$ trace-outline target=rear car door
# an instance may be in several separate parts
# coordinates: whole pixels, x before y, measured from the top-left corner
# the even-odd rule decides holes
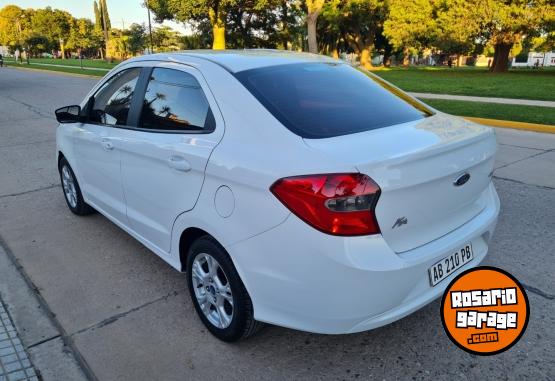
[[[171,235],[173,224],[178,215],[193,208],[198,198],[204,179],[205,170],[210,154],[223,135],[223,121],[206,82],[198,70],[182,64],[172,63],[164,63],[144,70],[144,96],[141,96],[141,104],[135,103],[133,127],[122,130],[122,146],[121,150],[122,178],[127,206],[127,216],[132,229],[151,244],[166,252],[170,250]]]
[[[85,199],[95,207],[108,216],[125,223],[126,219],[126,208],[121,180],[119,127],[125,127],[128,123],[128,116],[141,68],[130,68],[118,72],[103,84],[88,102],[86,109],[88,120],[77,128],[74,134],[74,144],[80,180]]]

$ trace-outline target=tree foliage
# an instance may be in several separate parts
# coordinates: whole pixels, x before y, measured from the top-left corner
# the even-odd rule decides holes
[[[383,54],[386,65],[391,54],[402,55],[404,63],[409,64],[410,55],[431,54],[459,57],[487,52],[493,56],[492,71],[506,71],[509,55],[525,56],[530,50],[547,51],[555,48],[555,5],[552,0],[285,0],[143,0],[153,12],[157,21],[170,20],[185,23],[193,33],[189,36],[183,36],[167,27],[154,28],[155,52],[186,48],[269,48],[305,50],[337,56],[341,53],[355,53],[363,67],[370,67],[375,54]],[[24,9],[11,5],[0,9],[0,44],[15,48],[27,48],[33,52],[68,50],[72,52],[103,53],[102,44],[106,44],[107,52],[121,58],[139,54],[145,49],[145,27],[135,23],[125,30],[111,28],[106,0],[93,0],[94,23],[85,19],[75,19],[69,13],[47,7],[43,9]]]
[[[149,0],[148,4],[150,8],[154,13],[158,21],[169,20],[175,20],[180,22],[204,24],[209,23],[212,29],[213,49],[226,49],[226,27],[230,22],[234,22],[236,26],[243,24],[237,22],[237,14],[241,15],[248,14],[263,14],[264,9],[280,2],[276,0],[174,0]]]
[[[375,48],[375,43],[383,28],[383,24],[387,13],[387,8],[385,0],[335,0],[325,3],[319,24],[318,33],[321,37],[319,46],[321,51],[324,51],[336,56],[338,50],[353,52],[359,56],[361,65],[367,68],[371,66],[371,55]]]

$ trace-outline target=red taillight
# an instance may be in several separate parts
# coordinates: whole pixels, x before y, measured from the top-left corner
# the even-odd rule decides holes
[[[270,189],[275,196],[289,209],[300,218],[315,228],[328,234],[346,236],[378,234],[380,230],[376,220],[374,209],[380,193],[380,188],[371,178],[364,174],[355,173],[351,174],[330,174],[299,176],[280,179],[273,184]]]

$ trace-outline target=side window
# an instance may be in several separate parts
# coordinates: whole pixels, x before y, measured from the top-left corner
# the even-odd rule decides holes
[[[190,74],[176,70],[161,68],[155,68],[152,72],[146,92],[141,115],[140,127],[147,129],[193,131],[205,132],[215,130],[215,120],[203,91],[197,80]]]
[[[106,82],[94,96],[94,104],[90,113],[90,122],[110,125],[126,125],[127,119],[136,84],[141,71],[140,67],[121,71]]]

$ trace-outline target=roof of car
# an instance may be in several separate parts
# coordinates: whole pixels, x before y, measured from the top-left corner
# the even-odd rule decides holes
[[[217,64],[223,67],[230,72],[238,72],[256,68],[286,64],[294,63],[313,62],[321,62],[336,63],[341,61],[326,56],[314,54],[281,50],[261,49],[249,49],[245,50],[194,50],[165,53],[141,56],[137,60],[147,60],[151,59],[168,60],[182,62],[187,62],[187,57],[195,57],[207,60]]]

